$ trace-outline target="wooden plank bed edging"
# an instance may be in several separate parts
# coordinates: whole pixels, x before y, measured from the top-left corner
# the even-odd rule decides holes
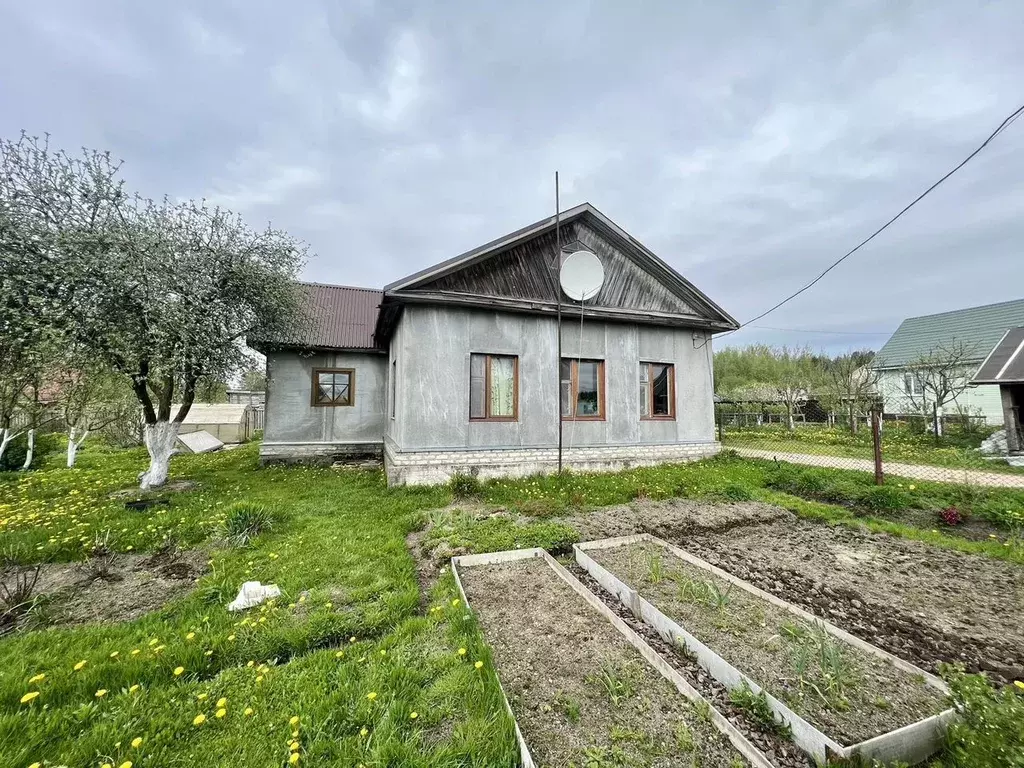
[[[535,557],[544,561],[558,577],[583,599],[585,603],[609,621],[639,654],[664,677],[672,683],[680,693],[690,701],[707,705],[714,725],[727,737],[732,745],[748,762],[752,768],[774,768],[773,764],[731,723],[666,661],[595,595],[542,548],[534,548],[476,555],[452,557],[452,571],[461,596],[467,607],[472,611],[459,574],[459,567],[468,568],[515,561]],[[515,731],[519,744],[523,768],[536,768],[534,762],[503,688],[502,696],[515,725]]]
[[[695,655],[699,664],[719,682],[731,690],[745,684],[756,694],[763,693],[776,717],[792,729],[794,743],[815,759],[824,763],[831,753],[845,759],[858,756],[886,763],[898,760],[912,764],[922,761],[942,747],[945,730],[956,713],[949,709],[892,731],[849,746],[843,746],[811,724],[642,597],[633,589],[590,557],[586,550],[612,549],[639,543],[651,543],[663,548],[686,563],[702,569],[765,601],[823,629],[839,640],[864,652],[875,656],[906,672],[921,676],[929,686],[947,695],[948,688],[943,681],[910,663],[860,639],[820,618],[757,587],[671,544],[649,534],[640,534],[574,544],[576,562],[607,591],[618,599],[636,616],[654,628],[667,642],[684,645],[687,651]]]

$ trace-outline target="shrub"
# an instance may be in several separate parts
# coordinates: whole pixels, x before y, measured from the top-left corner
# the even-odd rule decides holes
[[[719,492],[722,497],[731,501],[748,501],[752,500],[753,496],[751,492],[745,485],[735,482],[731,482],[724,485]]]
[[[264,505],[247,502],[238,502],[228,507],[224,525],[226,537],[240,546],[245,546],[262,533],[272,529],[277,521],[277,515]]]
[[[938,513],[943,523],[949,526],[956,526],[961,524],[964,522],[964,518],[959,509],[955,506],[951,505],[943,509]]]
[[[27,453],[28,440],[26,434],[22,434],[9,443],[0,462],[0,471],[15,471],[22,469]],[[60,450],[60,435],[52,433],[36,434],[34,447],[32,467],[39,467],[44,458]]]
[[[479,479],[474,476],[458,473],[453,475],[449,482],[449,487],[453,495],[457,499],[464,499],[479,496],[482,490],[482,485]]]
[[[874,513],[892,512],[907,508],[910,504],[910,500],[907,494],[901,489],[895,486],[887,485],[868,487],[862,491],[858,500],[859,505]]]
[[[984,675],[966,675],[962,669],[944,665],[939,669],[949,684],[954,705],[961,717],[951,724],[948,733],[948,746],[940,764],[953,768],[1024,768],[1024,691],[1017,684],[1000,689],[994,688]]]
[[[855,483],[847,480],[838,480],[829,483],[820,495],[823,500],[834,503],[842,504],[855,503],[863,494],[863,488]]]

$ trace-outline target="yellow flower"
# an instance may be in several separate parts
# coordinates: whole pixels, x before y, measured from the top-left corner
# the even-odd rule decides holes
[[[131,651],[131,655],[137,655],[141,652],[140,649],[134,649]]]
[[[294,727],[298,724],[300,720],[298,716],[292,716],[289,721],[289,724],[293,727]]]
[[[386,654],[386,650],[381,650],[380,653],[381,656],[385,656]]]
[[[107,693],[107,689],[100,689],[96,691],[95,696],[96,698],[100,698],[104,697]]]
[[[454,607],[458,607],[461,601],[457,598],[451,601],[451,605]]]
[[[257,675],[257,678],[256,676],[255,680],[257,683],[261,683],[263,681],[264,677],[263,675]]]
[[[217,718],[221,718],[225,717],[226,713],[226,709],[225,708],[221,708],[219,709],[218,709],[215,715]]]
[[[1014,685],[1018,688],[1022,690],[1024,690],[1024,682],[1020,681],[1021,680],[1016,680],[1015,682],[1014,680]]]
[[[251,707],[246,707],[243,713],[245,716],[249,716],[253,715],[254,711]]]
[[[483,662],[481,661],[476,661],[474,665],[475,669],[479,669],[483,667]]]
[[[468,650],[464,647],[460,647],[458,650],[458,654],[461,656],[465,656]]]
[[[186,635],[185,639],[190,641],[194,639],[195,637],[195,632],[190,632]]]
[[[352,643],[354,643],[358,640],[357,639],[355,636],[351,636],[349,640],[351,644]]]
[[[133,693],[139,690],[140,686],[139,684],[133,684],[129,689],[129,693]]]
[[[364,737],[368,735],[368,731],[366,727],[365,726],[361,728],[360,732],[360,736]]]
[[[110,653],[109,657],[113,659],[118,657],[119,655],[119,651],[114,651]]]
[[[218,708],[222,708],[226,707],[227,701],[226,697],[221,697],[216,703],[216,707]]]
[[[206,716],[201,713],[194,718],[193,723],[194,726],[198,726],[202,724],[206,721]]]
[[[340,659],[340,658],[344,657],[344,652],[342,651],[337,651],[339,652],[336,652],[335,656]]]
[[[212,648],[211,650],[207,650],[204,652],[204,656],[208,657],[212,656],[213,652]]]
[[[42,768],[42,764],[39,762],[34,762],[27,767],[30,768]]]
[[[46,675],[42,673],[35,675],[28,680],[29,684],[33,684],[41,681],[45,679]]]
[[[79,671],[85,667],[89,663],[85,660],[82,660],[74,665],[74,671]]]
[[[158,638],[154,638],[149,641],[148,645],[152,647],[156,645],[159,641],[159,639]]]
[[[175,676],[179,676],[183,674],[185,670],[183,666],[179,666],[174,669],[173,673]]]
[[[37,691],[33,691],[27,693],[20,698],[20,703],[24,704],[30,702],[41,694]]]
[[[143,740],[141,737],[137,737],[132,740],[131,745],[134,748],[139,748],[143,742]]]
[[[369,701],[374,701],[377,697],[377,692],[371,692],[367,694],[367,699],[371,700]]]
[[[113,768],[113,765],[109,763],[103,763],[101,767],[102,768]]]
[[[255,663],[253,660],[251,660],[247,662],[246,666],[247,668],[251,668],[254,667]]]
[[[297,765],[300,760],[300,756],[297,752],[293,752],[290,757],[288,761],[290,765]]]
[[[289,751],[294,752],[299,751],[300,745],[298,741],[292,740],[289,744]]]
[[[232,634],[227,637],[228,642],[229,641],[233,641],[235,640],[235,636],[236,635]]]
[[[410,719],[415,719],[418,717],[418,713],[415,711],[414,711],[410,713]]]
[[[131,761],[125,761],[118,767],[121,768],[132,768],[133,765]]]
[[[911,491],[915,490],[916,486],[914,484],[910,484],[908,487]]]
[[[333,603],[331,602],[328,602],[324,604],[327,609],[331,609],[333,607]]]
[[[208,698],[208,694],[206,693],[201,693],[197,695],[197,699],[200,701],[204,701]]]

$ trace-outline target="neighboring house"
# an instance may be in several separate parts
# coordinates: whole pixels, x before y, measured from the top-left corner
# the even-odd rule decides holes
[[[459,473],[488,477],[555,471],[561,428],[565,466],[575,469],[606,469],[698,458],[718,452],[713,412],[712,333],[737,328],[737,322],[664,262],[587,203],[562,214],[559,240],[563,258],[576,250],[590,250],[602,260],[606,280],[597,295],[582,308],[562,294],[561,361],[558,355],[555,217],[551,217],[378,290],[305,283],[305,293],[315,321],[307,337],[289,345],[260,345],[267,358],[267,413],[261,456],[265,461],[381,455],[390,483],[435,483]]]
[[[1010,328],[1024,324],[1024,299],[905,319],[878,353],[873,364],[879,371],[878,389],[886,413],[906,414],[922,412],[921,403],[927,399],[927,393],[922,394],[922,375],[921,362],[930,356],[940,358],[951,351],[961,351],[955,375],[964,384],[971,380],[980,365],[994,346]],[[964,389],[952,400],[939,409],[940,414],[950,415],[960,412],[983,417],[986,423],[994,425],[1003,423],[1003,410],[998,386],[990,385],[972,386]]]
[[[973,382],[983,385],[992,385],[998,388],[1001,397],[1002,415],[1006,435],[1007,451],[1012,454],[1024,453],[1024,327],[1017,327],[1008,330],[987,356],[973,378]]]
[[[265,402],[265,390],[259,390],[228,389],[226,393],[228,403],[258,406],[262,406]]]

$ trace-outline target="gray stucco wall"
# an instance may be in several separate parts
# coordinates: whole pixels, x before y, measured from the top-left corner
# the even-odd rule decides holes
[[[349,352],[326,352],[307,357],[291,351],[272,352],[267,357],[267,395],[266,420],[261,455],[269,460],[316,456],[332,457],[352,453],[380,454],[385,426],[387,360],[385,355]],[[352,368],[355,372],[354,404],[350,406],[318,407],[311,406],[312,372],[314,368]]]
[[[406,307],[391,344],[390,359],[397,359],[396,420],[388,420],[387,432],[391,449],[403,452],[453,449],[557,447],[558,438],[557,323],[551,318],[467,309],[412,305]],[[606,420],[598,422],[564,422],[564,446],[600,446],[660,445],[684,442],[714,442],[712,351],[703,331],[680,329],[585,321],[581,337],[579,323],[568,320],[563,324],[563,355],[605,360]],[[519,420],[515,422],[470,422],[469,417],[469,369],[471,352],[519,355]],[[641,421],[639,414],[639,361],[674,363],[676,380],[676,419],[672,421]]]

